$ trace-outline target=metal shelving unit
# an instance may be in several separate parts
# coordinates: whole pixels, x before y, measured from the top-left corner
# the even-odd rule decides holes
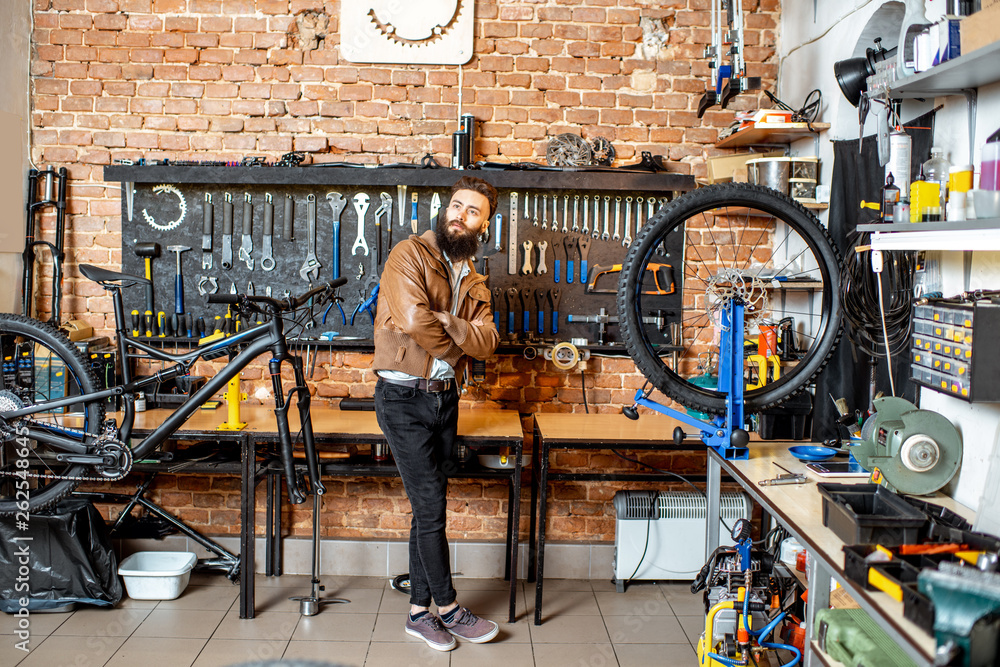
[[[871,248],[878,250],[939,250],[962,251],[1000,251],[1000,219],[978,219],[974,220],[949,222],[883,224],[877,223],[858,225],[857,230],[861,232],[871,232]]]

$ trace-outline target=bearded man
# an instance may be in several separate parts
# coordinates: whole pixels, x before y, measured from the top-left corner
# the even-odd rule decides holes
[[[374,331],[374,369],[378,376],[375,392],[376,415],[394,458],[412,508],[409,543],[410,611],[404,627],[407,634],[424,640],[433,649],[447,651],[456,647],[455,636],[477,644],[495,638],[499,626],[460,606],[452,582],[446,527],[447,478],[443,468],[453,457],[457,430],[459,387],[467,356],[484,360],[493,354],[500,339],[492,317],[489,289],[484,276],[476,272],[473,260],[497,204],[497,191],[484,180],[466,175],[452,187],[450,201],[438,229],[402,241],[391,250],[382,273]],[[429,610],[433,600],[440,618]]]

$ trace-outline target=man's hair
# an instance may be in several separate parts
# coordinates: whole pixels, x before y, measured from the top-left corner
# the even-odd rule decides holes
[[[491,217],[498,207],[498,194],[496,189],[489,183],[482,179],[472,176],[464,176],[452,186],[450,193],[451,198],[460,190],[470,190],[479,193],[486,197],[489,203],[490,210],[485,217],[487,218]]]

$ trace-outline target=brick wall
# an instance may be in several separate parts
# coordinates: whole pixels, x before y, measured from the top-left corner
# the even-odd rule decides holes
[[[67,224],[63,312],[106,332],[113,321],[110,302],[99,287],[82,279],[75,266],[82,262],[118,269],[122,260],[119,185],[103,181],[102,168],[116,159],[150,158],[236,160],[245,155],[276,157],[292,149],[311,153],[314,161],[411,162],[430,152],[446,163],[451,133],[457,129],[458,71],[456,67],[359,65],[340,60],[337,1],[302,0],[35,0],[32,65],[32,158],[36,165],[68,167],[71,183]],[[474,150],[480,160],[543,161],[549,137],[566,131],[611,139],[621,163],[633,162],[642,150],[669,157],[676,171],[701,176],[719,129],[731,123],[733,110],[755,108],[755,95],[740,95],[727,110],[712,109],[700,120],[694,111],[708,79],[708,64],[700,58],[709,39],[709,0],[513,0],[476,3],[475,57],[463,68],[463,111],[477,116],[481,133]],[[549,364],[501,356],[488,364],[487,382],[467,395],[468,404],[517,409],[525,415],[544,410],[584,412],[580,375],[561,373]],[[408,505],[397,480],[332,480],[325,500],[324,535],[339,537],[406,537]],[[153,495],[185,519],[211,533],[237,532],[239,487],[235,478],[179,476],[160,477]],[[612,495],[622,484],[556,484],[550,517],[551,539],[613,540]],[[455,538],[502,539],[507,500],[504,485],[463,481],[452,486],[450,528]],[[320,359],[313,384],[319,400],[372,395],[373,383],[369,355],[338,353]],[[629,359],[594,359],[586,372],[587,398],[591,411],[614,412],[629,401],[642,379]],[[776,77],[775,43],[779,0],[745,1],[748,72],[770,84]],[[632,469],[609,453],[559,453],[556,463],[567,469]],[[329,33],[310,51],[300,37],[296,18],[306,13],[329,16]],[[704,454],[644,454],[651,463],[681,472],[702,473]],[[47,262],[36,286],[38,314],[46,318],[52,306]],[[250,368],[243,382],[253,401],[268,396],[261,369]],[[286,508],[294,534],[308,534],[308,511]],[[54,228],[52,216],[42,219],[43,236]]]

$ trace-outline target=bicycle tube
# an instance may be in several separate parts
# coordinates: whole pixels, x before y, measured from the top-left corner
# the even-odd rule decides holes
[[[804,353],[780,371],[780,377],[744,394],[747,412],[755,412],[777,405],[802,389],[823,369],[841,333],[838,283],[840,258],[827,232],[805,208],[787,196],[765,187],[742,184],[721,184],[692,191],[667,204],[639,231],[622,266],[617,299],[622,337],[638,369],[657,390],[688,407],[717,415],[725,411],[726,394],[695,383],[697,356],[712,349],[713,326],[711,307],[712,299],[727,293],[753,294],[766,306],[750,313],[761,323],[780,320],[786,299],[797,299],[802,304],[797,312],[804,330],[790,337],[804,342]],[[661,297],[644,296],[642,281],[650,264],[681,262],[681,270],[674,272],[681,285],[676,303],[681,312],[678,369],[670,368],[662,357],[667,346],[658,342],[649,325],[649,316]],[[680,258],[670,253],[670,243],[681,245]]]

